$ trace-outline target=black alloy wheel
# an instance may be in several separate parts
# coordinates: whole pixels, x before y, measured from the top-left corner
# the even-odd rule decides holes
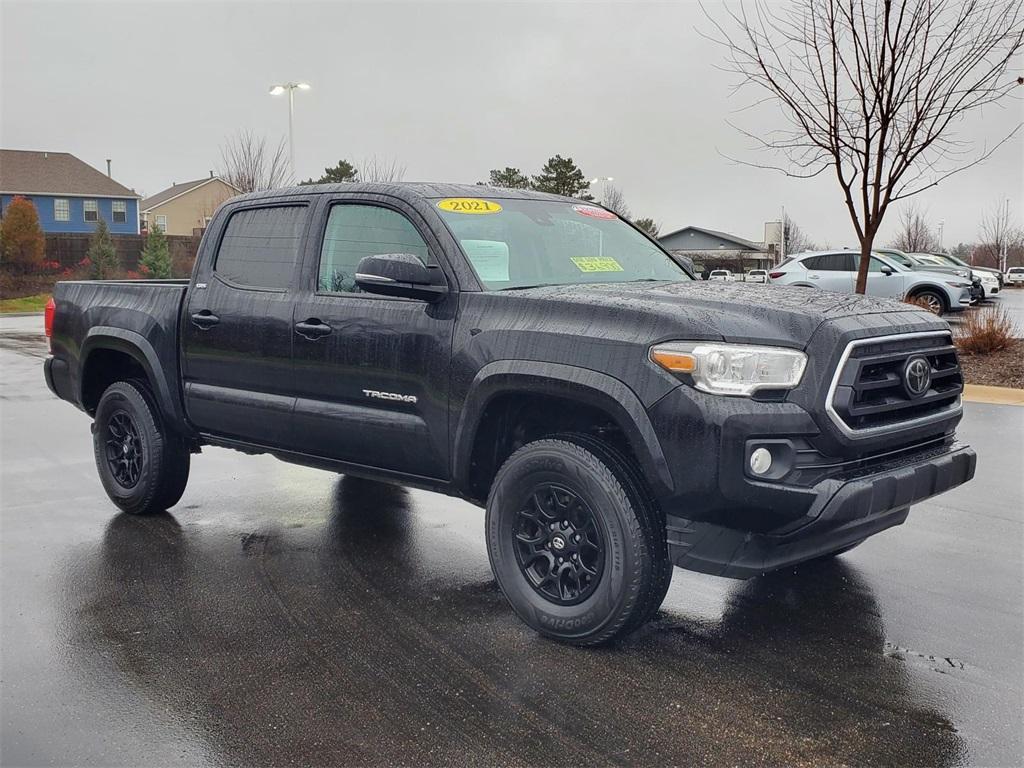
[[[120,410],[113,414],[107,424],[106,447],[106,457],[110,471],[116,481],[125,489],[131,489],[137,485],[142,473],[144,454],[138,429],[131,417],[126,411]]]
[[[520,570],[533,589],[546,599],[557,605],[571,605],[584,601],[593,593],[600,581],[605,561],[604,541],[596,518],[584,500],[572,490],[556,484],[544,483],[535,488],[524,508],[519,510],[515,527],[516,557]]]

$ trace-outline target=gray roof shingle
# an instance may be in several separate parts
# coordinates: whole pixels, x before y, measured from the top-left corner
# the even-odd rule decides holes
[[[0,149],[0,192],[10,193],[68,195],[94,195],[98,197],[120,197],[139,198],[136,193],[69,153]]]

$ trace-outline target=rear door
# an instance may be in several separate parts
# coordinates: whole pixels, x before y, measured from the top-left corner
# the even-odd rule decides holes
[[[805,259],[803,263],[807,270],[807,277],[811,284],[824,290],[839,292],[853,292],[855,284],[856,272],[856,261],[853,253],[834,253],[821,255]]]
[[[418,214],[402,201],[341,196],[323,201],[293,311],[294,389],[296,396],[294,429],[303,442],[302,450],[339,461],[440,480],[449,479],[448,420],[449,370],[457,295],[453,276],[445,267],[438,242]],[[363,293],[354,282],[355,267],[363,256],[407,252],[445,271],[450,293],[438,303]]]
[[[212,257],[201,260],[181,323],[184,400],[189,420],[202,432],[277,447],[289,445],[294,396],[292,390],[292,315],[293,285],[309,219],[308,199],[276,203],[260,202],[232,209],[212,237]]]

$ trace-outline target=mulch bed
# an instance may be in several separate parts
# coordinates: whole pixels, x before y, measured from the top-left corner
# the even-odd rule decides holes
[[[1024,388],[1024,340],[1016,339],[1006,349],[988,354],[968,354],[961,352],[959,356],[966,383],[970,384],[1017,388]]]

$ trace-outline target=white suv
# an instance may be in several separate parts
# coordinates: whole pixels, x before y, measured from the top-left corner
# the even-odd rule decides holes
[[[1024,267],[1011,267],[1005,274],[1005,282],[1014,284],[1024,283]]]
[[[869,268],[866,292],[870,296],[887,297],[899,300],[914,299],[936,314],[967,309],[971,302],[970,283],[967,279],[948,273],[910,270],[878,254],[873,254]],[[859,254],[852,251],[826,251],[794,255],[770,272],[771,283],[778,284],[811,287],[850,294],[855,291]]]

